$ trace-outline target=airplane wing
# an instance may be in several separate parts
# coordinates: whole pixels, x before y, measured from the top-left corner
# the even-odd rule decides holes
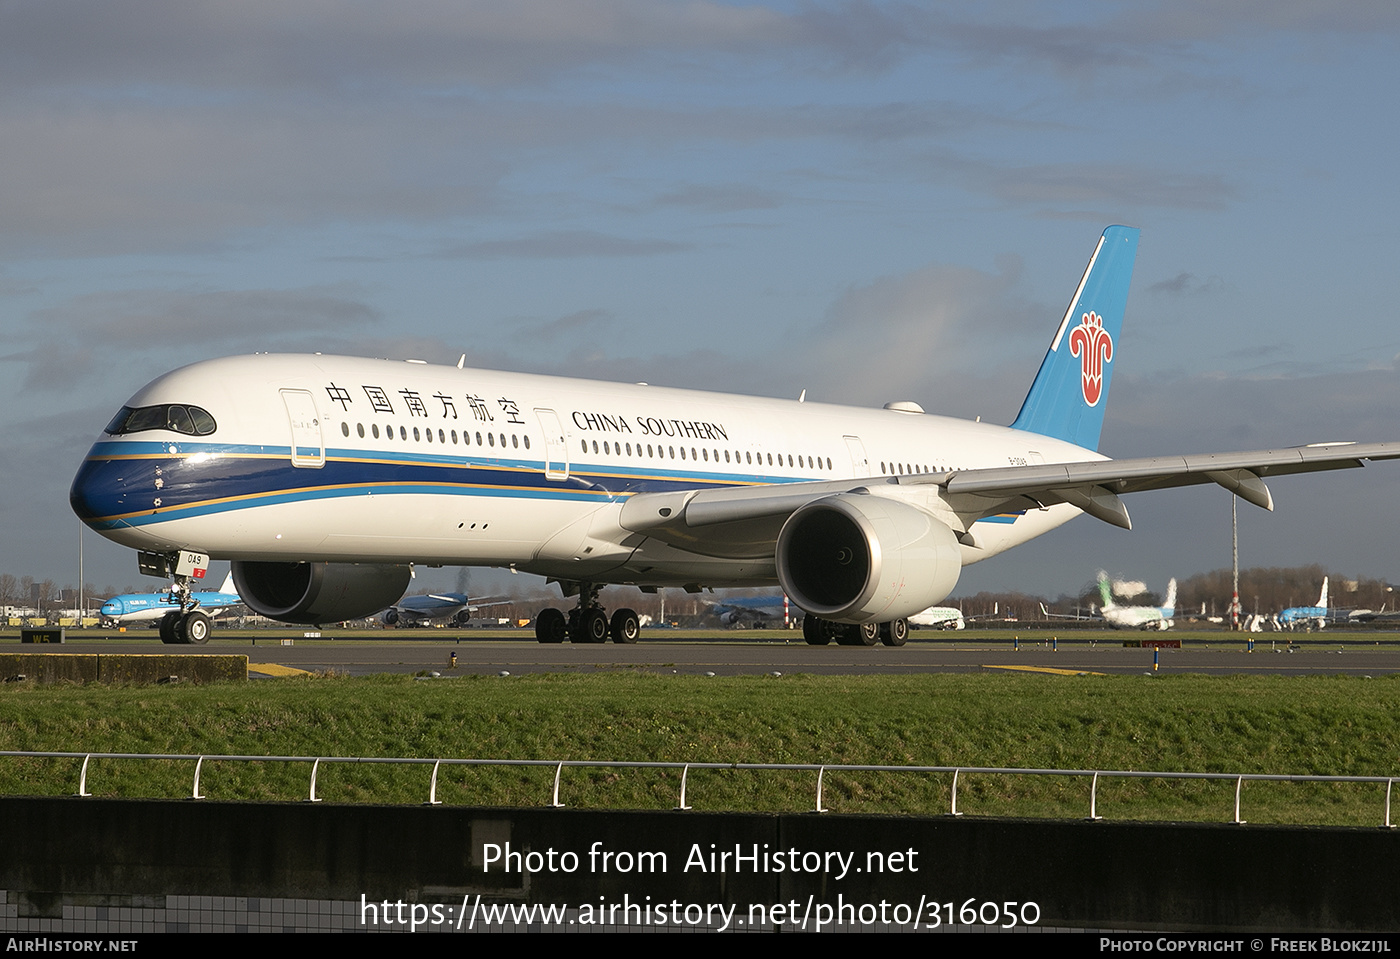
[[[1362,467],[1368,460],[1400,459],[1400,442],[1367,444],[1336,443],[1272,450],[1077,462],[764,486],[638,494],[626,501],[621,518],[622,527],[685,548],[704,548],[708,539],[722,539],[730,551],[772,542],[784,519],[800,507],[825,496],[858,491],[895,497],[933,493],[923,502],[964,534],[976,520],[1011,510],[1041,508],[1066,502],[1110,524],[1130,530],[1132,521],[1118,494],[1214,483],[1265,509],[1272,509],[1272,498],[1262,478],[1297,473]],[[710,537],[705,528],[729,526],[724,536]]]
[[[1040,603],[1039,606],[1043,616],[1047,619],[1061,619],[1075,621],[1102,621],[1103,617],[1099,615],[1064,614],[1049,611],[1045,603]]]
[[[473,600],[468,604],[467,608],[473,611],[497,606],[510,605],[518,601],[516,599],[507,597],[507,598],[479,600]]]

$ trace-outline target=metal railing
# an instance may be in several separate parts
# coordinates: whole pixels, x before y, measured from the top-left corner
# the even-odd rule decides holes
[[[389,757],[342,757],[108,753],[102,752],[0,751],[0,757],[83,759],[76,796],[91,798],[87,783],[89,761],[93,759],[194,761],[191,799],[206,799],[199,782],[206,762],[311,763],[307,802],[321,802],[317,794],[317,777],[322,763],[432,765],[426,805],[441,805],[437,795],[438,774],[441,766],[553,767],[554,773],[549,806],[559,808],[565,805],[560,799],[561,782],[565,768],[597,768],[672,769],[681,771],[677,810],[691,810],[686,798],[690,770],[799,771],[816,772],[814,811],[827,812],[822,800],[826,772],[870,772],[936,774],[952,774],[949,815],[958,816],[958,780],[964,774],[1052,776],[1090,778],[1088,820],[1100,820],[1097,810],[1098,785],[1101,778],[1234,781],[1233,823],[1245,824],[1240,810],[1244,782],[1331,783],[1362,783],[1385,784],[1383,828],[1394,828],[1391,819],[1391,795],[1395,777],[1184,772],[1120,770],[1003,768],[999,767],[695,762],[459,759]]]

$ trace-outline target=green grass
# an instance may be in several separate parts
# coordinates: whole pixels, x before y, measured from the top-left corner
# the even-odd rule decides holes
[[[298,679],[197,687],[36,686],[19,682],[0,688],[0,749],[158,753],[982,766],[1383,776],[1399,774],[1400,730],[1395,708],[1400,679],[1333,677],[1076,676],[998,675],[699,677],[625,674],[470,677],[421,681],[400,677]],[[1383,784],[1245,784],[1243,817],[1254,822],[1378,825],[1383,814]],[[1089,779],[965,774],[959,780],[959,809],[966,814],[1080,818],[1088,813]],[[1233,809],[1234,782],[1099,781],[1099,813],[1109,819],[1229,820]],[[948,811],[951,775],[837,771],[824,777],[825,806],[843,812],[937,814]],[[696,809],[805,810],[814,805],[815,772],[691,771],[687,798]],[[561,797],[569,806],[668,809],[677,804],[678,770],[565,769]],[[554,769],[442,768],[438,798],[458,805],[539,805],[548,801]],[[425,800],[430,767],[322,764],[317,793],[327,801],[414,803]],[[310,770],[307,764],[206,762],[201,783],[209,798],[289,801],[305,798]],[[96,796],[188,797],[192,762],[92,760],[88,787]],[[79,760],[0,758],[0,794],[63,795],[77,788]]]

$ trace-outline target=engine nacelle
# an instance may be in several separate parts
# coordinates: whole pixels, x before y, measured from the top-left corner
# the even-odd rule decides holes
[[[231,570],[244,604],[259,614],[283,622],[312,625],[366,617],[398,601],[408,587],[412,572],[408,566],[234,561]]]
[[[952,530],[928,513],[901,501],[870,494],[844,493],[814,501],[792,513],[778,537],[776,557],[778,577],[785,592],[803,610],[830,621],[852,624],[890,621],[911,616],[944,599],[954,589],[961,570],[961,550]]]

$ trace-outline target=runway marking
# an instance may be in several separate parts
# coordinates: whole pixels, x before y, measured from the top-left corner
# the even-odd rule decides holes
[[[249,672],[255,672],[274,677],[283,677],[313,675],[309,671],[271,663],[249,663],[248,668]]]
[[[1037,672],[1068,676],[1089,675],[1107,675],[1109,674],[1085,670],[1078,670],[1059,668],[1022,665],[991,665],[983,664],[981,668]]]

